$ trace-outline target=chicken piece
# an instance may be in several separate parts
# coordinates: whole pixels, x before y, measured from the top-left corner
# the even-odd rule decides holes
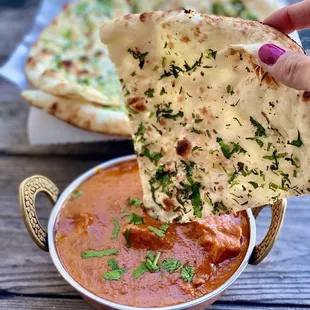
[[[156,234],[148,229],[147,225],[143,224],[139,225],[129,224],[125,226],[122,232],[124,236],[128,230],[130,231],[129,236],[130,243],[133,248],[141,248],[149,250],[169,249],[173,247],[173,242],[172,237],[169,232],[166,232],[166,236],[163,238],[158,237]]]
[[[236,257],[240,253],[241,247],[241,242],[242,232],[240,220],[237,216],[235,219],[233,215],[224,215],[219,217],[209,217],[201,221],[192,223],[192,228],[189,234],[192,239],[197,238],[197,241],[208,253],[210,261],[215,264],[220,263],[230,258]]]

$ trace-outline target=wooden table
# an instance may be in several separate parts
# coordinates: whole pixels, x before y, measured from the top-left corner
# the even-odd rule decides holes
[[[23,179],[34,174],[42,174],[52,179],[62,189],[76,177],[88,169],[101,162],[114,157],[132,153],[131,143],[116,142],[105,144],[101,143],[78,145],[30,146],[27,141],[27,129],[26,125],[28,105],[21,100],[17,89],[6,81],[0,79],[0,207],[0,247],[1,251],[0,270],[0,309],[90,309],[72,288],[59,275],[52,263],[48,253],[43,252],[32,242],[21,218],[18,199],[18,186]],[[264,310],[305,309],[310,307],[310,197],[290,199],[286,218],[281,235],[272,251],[265,261],[257,266],[249,266],[237,281],[211,309],[222,310],[260,309]],[[4,62],[15,46],[29,28],[39,0],[0,1],[0,64]],[[39,197],[38,208],[39,217],[45,226],[47,222],[51,206],[45,197]],[[264,212],[258,222],[258,230],[260,238],[267,231],[269,216],[268,212]],[[310,31],[304,31],[300,33],[305,48],[310,52]]]

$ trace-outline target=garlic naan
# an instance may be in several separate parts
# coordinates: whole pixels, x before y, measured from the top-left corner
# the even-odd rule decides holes
[[[131,136],[131,131],[128,118],[124,111],[125,107],[106,106],[76,99],[69,99],[64,97],[60,97],[36,90],[27,90],[22,93],[23,99],[32,105],[36,107],[44,110],[50,114],[74,126],[94,132],[117,135],[127,136]]]
[[[198,218],[256,207],[275,202],[282,198],[310,193],[310,104],[310,95],[284,86],[257,65],[257,50],[263,43],[273,43],[287,49],[303,52],[302,48],[285,35],[274,29],[257,22],[225,17],[202,15],[185,10],[181,12],[153,12],[140,15],[129,15],[105,23],[101,28],[101,40],[107,45],[123,86],[124,95],[131,123],[135,148],[139,163],[144,196],[144,203],[153,216],[163,221],[187,222]]]
[[[108,56],[107,48],[100,42],[98,27],[106,20],[125,14],[129,12],[129,7],[125,0],[83,0],[72,3],[66,6],[62,12],[54,19],[52,23],[43,30],[36,44],[32,47],[25,67],[25,71],[30,82],[39,89],[51,94],[58,96],[65,96],[72,99],[85,100],[92,102],[117,106],[123,105],[121,93],[121,86],[116,75],[114,66]]]

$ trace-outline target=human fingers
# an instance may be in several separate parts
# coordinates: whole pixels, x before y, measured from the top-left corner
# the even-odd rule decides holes
[[[300,2],[283,8],[279,10],[267,18],[263,23],[273,27],[287,34],[291,33],[296,30],[304,29],[310,27],[310,0],[305,0]]]
[[[260,49],[258,54],[260,59],[261,65],[265,70],[269,72],[272,76],[282,83],[292,88],[299,90],[310,90],[310,57],[303,54],[299,52],[287,51],[273,44],[264,44]]]

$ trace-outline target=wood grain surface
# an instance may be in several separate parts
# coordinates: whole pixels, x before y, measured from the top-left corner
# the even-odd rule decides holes
[[[1,256],[0,271],[0,309],[32,309],[65,309],[86,310],[90,309],[74,290],[67,284],[57,272],[51,261],[49,254],[39,250],[28,235],[20,214],[18,198],[18,186],[23,179],[34,174],[42,174],[52,179],[62,190],[81,173],[107,159],[133,153],[131,142],[120,142],[43,146],[32,146],[28,144],[26,128],[28,105],[22,101],[17,88],[0,78],[0,245]],[[259,266],[249,266],[241,276],[211,309],[216,310],[269,310],[310,309],[310,197],[289,199],[289,206],[282,232],[270,255]],[[18,42],[29,29],[39,1],[35,0],[9,1],[0,0],[0,64],[4,62]],[[38,216],[43,225],[47,225],[48,218],[52,207],[46,197],[38,196]],[[265,209],[258,221],[258,238],[261,239],[268,228],[270,213]],[[310,34],[308,29],[300,33],[305,48],[310,51]]]

